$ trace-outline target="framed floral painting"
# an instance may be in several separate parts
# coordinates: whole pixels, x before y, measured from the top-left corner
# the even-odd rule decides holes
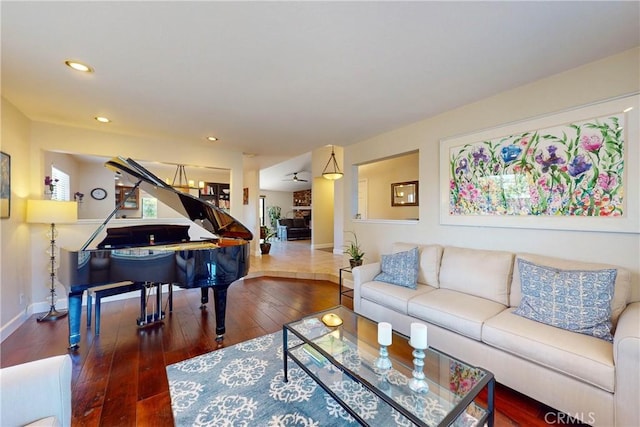
[[[598,103],[551,115],[441,141],[440,162],[440,218],[442,224],[629,232],[640,233],[640,217],[638,156],[639,134],[638,112],[639,96],[634,95]]]

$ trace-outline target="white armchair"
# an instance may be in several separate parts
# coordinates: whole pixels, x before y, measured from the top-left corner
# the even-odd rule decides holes
[[[66,427],[71,425],[71,385],[72,363],[69,355],[61,355],[0,369],[0,425],[4,427],[23,426],[61,426]]]

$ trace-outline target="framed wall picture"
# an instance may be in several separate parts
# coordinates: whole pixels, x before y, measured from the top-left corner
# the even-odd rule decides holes
[[[243,188],[243,205],[248,205],[249,203],[249,189],[247,188]]]
[[[419,206],[418,197],[418,181],[408,181],[410,182],[392,183],[391,186],[391,206],[395,207],[398,206]]]
[[[440,148],[440,224],[624,232],[640,233],[639,136],[639,96],[635,94],[499,127],[467,135],[442,140]]]
[[[10,218],[11,193],[11,160],[10,155],[0,151],[0,218]]]

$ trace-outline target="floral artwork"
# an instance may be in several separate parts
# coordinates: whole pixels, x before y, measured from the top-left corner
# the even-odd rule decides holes
[[[584,216],[589,217],[620,216],[624,214],[624,116],[621,112],[556,127],[524,132],[450,148],[448,155],[449,181],[449,214],[461,216],[485,215],[502,216]]]
[[[481,380],[484,375],[482,371],[477,369],[468,367],[458,362],[451,360],[449,367],[449,388],[454,394],[460,398],[466,396],[477,383]]]
[[[10,218],[11,186],[11,159],[9,155],[3,152],[0,152],[0,218]]]

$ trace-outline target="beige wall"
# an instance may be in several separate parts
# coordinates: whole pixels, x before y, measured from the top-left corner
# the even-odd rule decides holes
[[[321,177],[313,177],[312,204],[313,208],[312,213],[312,247],[316,249],[333,247],[334,213],[334,182]]]
[[[391,206],[391,184],[410,181],[417,181],[419,177],[419,154],[418,152],[378,162],[358,166],[358,179],[366,179],[368,188],[367,195],[367,219],[390,219],[397,220],[414,219],[419,217],[419,207],[413,206]]]
[[[243,160],[241,152],[223,150],[204,143],[198,146],[191,144],[188,150],[181,149],[185,146],[181,141],[163,140],[102,132],[33,121],[31,127],[31,194],[41,195],[44,165],[44,151],[52,151],[100,156],[110,158],[116,156],[128,157],[142,161],[153,161],[177,164],[193,164],[195,158],[198,164],[205,167],[231,170],[229,179],[232,194],[242,194],[243,182]],[[242,222],[242,197],[231,197],[231,214]]]
[[[251,243],[251,251],[256,255],[260,255],[259,240],[260,233],[259,214],[259,171],[255,170],[247,170],[244,174],[243,181],[245,186],[248,190],[249,196],[247,205],[243,205],[243,216],[246,220],[242,224],[249,229],[253,234],[254,238]]]
[[[312,245],[313,249],[329,248],[334,247],[334,253],[342,253],[343,239],[342,212],[342,188],[344,184],[344,178],[333,181],[321,177],[333,148],[338,165],[344,173],[343,148],[338,145],[334,146],[328,145],[317,149],[312,152],[312,194],[313,216]]]
[[[351,196],[356,184],[349,175],[345,181],[345,229],[356,230],[366,253],[368,262],[379,260],[380,254],[389,252],[393,241],[437,243],[448,245],[539,253],[573,259],[606,262],[630,268],[637,291],[640,266],[640,238],[639,234],[533,229],[472,227],[468,226],[445,226],[439,224],[439,154],[440,140],[502,125],[640,91],[640,49],[637,48],[491,97],[358,143],[345,148],[345,161],[347,165],[360,164],[414,150],[420,150],[420,220],[415,224],[353,220],[350,215],[353,201]]]
[[[30,160],[29,141],[30,137],[29,120],[10,103],[2,97],[1,112],[1,141],[0,150],[11,156],[11,206],[10,219],[0,219],[0,239],[1,243],[0,256],[0,338],[4,339],[27,317],[26,310],[32,299],[31,283],[30,240],[29,228],[25,222],[25,213],[26,199],[29,194],[29,175]],[[20,304],[20,294],[25,296]]]

